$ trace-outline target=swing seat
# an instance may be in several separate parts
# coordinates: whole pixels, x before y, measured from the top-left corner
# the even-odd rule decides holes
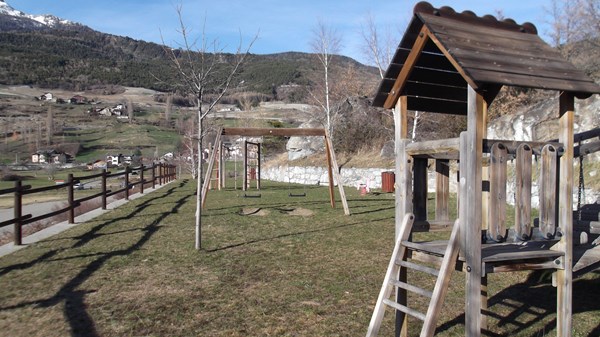
[[[249,194],[245,193],[244,196],[244,198],[261,198],[261,194],[260,193],[258,194]]]
[[[306,197],[306,193],[298,193],[300,194],[289,193],[289,197]]]

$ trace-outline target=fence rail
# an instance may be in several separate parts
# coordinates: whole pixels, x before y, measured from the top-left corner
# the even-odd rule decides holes
[[[107,207],[107,198],[117,194],[124,193],[126,200],[129,200],[130,193],[130,189],[139,186],[140,193],[144,193],[144,186],[150,184],[154,188],[158,185],[162,185],[176,179],[176,170],[174,165],[160,163],[149,166],[126,167],[124,171],[113,173],[104,169],[102,173],[83,176],[76,176],[69,174],[66,182],[56,185],[33,188],[29,185],[22,185],[22,181],[15,181],[15,187],[0,190],[0,195],[10,194],[14,194],[14,218],[0,222],[0,228],[5,226],[14,225],[14,245],[22,245],[22,227],[28,224],[59,215],[66,212],[68,213],[68,223],[74,223],[75,211],[83,202],[97,198],[101,198],[102,203],[101,207],[104,211]],[[24,195],[39,193],[62,189],[66,189],[67,195],[67,206],[57,210],[33,217],[32,214],[23,214],[23,206],[22,199]],[[101,192],[75,199],[75,186],[83,182],[101,178]],[[107,180],[110,178],[119,178],[123,177],[124,181],[121,188],[113,191],[107,188]],[[136,172],[139,176],[139,180],[135,181],[131,181],[132,172]],[[144,173],[150,171],[150,178],[146,179]]]

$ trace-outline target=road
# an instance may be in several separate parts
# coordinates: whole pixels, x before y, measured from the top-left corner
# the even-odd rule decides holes
[[[66,203],[66,201],[51,201],[45,202],[34,203],[23,205],[23,209],[22,214],[32,214],[33,217],[40,215],[49,213],[55,210],[62,205]],[[5,208],[0,210],[0,221],[3,221],[14,218],[14,208]],[[0,229],[0,236],[6,232],[12,233],[14,225],[10,225]]]

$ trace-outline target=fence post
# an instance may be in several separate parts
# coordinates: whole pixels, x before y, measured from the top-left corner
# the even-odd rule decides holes
[[[144,166],[142,163],[141,167],[140,172],[139,178],[140,176],[140,193],[143,194],[144,192]]]
[[[102,171],[102,210],[106,210],[107,208],[107,171],[108,170],[104,169]]]
[[[156,163],[153,163],[152,166],[152,170],[151,174],[152,178],[152,188],[155,189],[156,185],[156,172],[155,174]]]
[[[68,187],[67,185],[68,193],[68,202],[69,206],[68,217],[68,223],[73,225],[74,221],[74,211],[75,207],[74,202],[74,183],[73,174],[68,174]]]
[[[125,187],[125,199],[128,200],[129,200],[129,175],[130,167],[128,166],[126,166],[125,171],[124,181]]]
[[[20,180],[15,180],[14,209],[14,218],[16,219],[14,225],[14,245],[22,245],[22,218],[21,220],[22,214],[22,184]]]
[[[159,163],[158,172],[159,170],[159,185],[163,185],[163,164],[161,163]]]

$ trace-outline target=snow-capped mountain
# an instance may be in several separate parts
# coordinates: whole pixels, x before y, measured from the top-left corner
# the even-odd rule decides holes
[[[4,0],[0,0],[0,30],[25,29],[36,29],[53,28],[74,26],[78,26],[78,24],[57,17],[52,15],[33,15],[22,12],[13,8]]]

